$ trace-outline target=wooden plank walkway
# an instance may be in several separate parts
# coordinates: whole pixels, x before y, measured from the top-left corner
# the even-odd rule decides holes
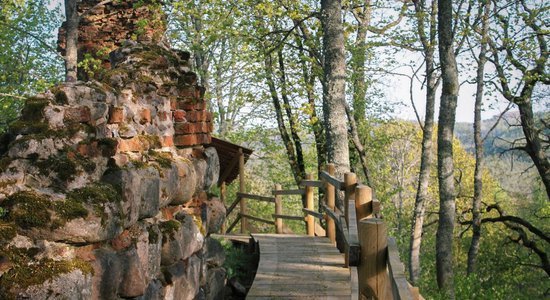
[[[344,267],[344,257],[330,242],[328,238],[297,235],[271,234],[252,234],[253,238],[259,243],[260,257],[258,269],[252,286],[246,298],[252,300],[263,299],[350,299],[351,295],[350,280],[350,270]]]

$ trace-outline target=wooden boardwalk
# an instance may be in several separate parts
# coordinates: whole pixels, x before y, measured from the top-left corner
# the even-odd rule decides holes
[[[254,282],[248,294],[246,299],[351,299],[350,270],[344,267],[344,256],[324,237],[319,237],[295,235],[271,234],[252,234],[255,241],[259,243],[260,259],[258,268]]]

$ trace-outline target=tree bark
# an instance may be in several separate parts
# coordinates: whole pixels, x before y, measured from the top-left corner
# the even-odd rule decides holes
[[[441,93],[438,127],[438,174],[440,199],[438,227],[436,237],[436,266],[438,287],[450,298],[454,300],[453,265],[453,236],[455,213],[455,196],[453,150],[453,137],[457,102],[459,86],[457,66],[453,49],[453,33],[452,22],[453,18],[452,0],[438,0],[438,22],[439,44],[440,64],[442,72],[442,95]]]
[[[422,141],[421,158],[417,191],[416,196],[411,229],[409,259],[410,280],[414,285],[418,282],[421,273],[420,264],[420,253],[422,238],[422,230],[424,221],[425,209],[425,204],[428,194],[429,182],[433,157],[432,142],[434,123],[434,115],[436,96],[436,89],[438,84],[438,80],[435,70],[435,64],[434,57],[436,41],[436,28],[437,2],[433,0],[430,12],[430,22],[429,35],[427,35],[424,26],[424,18],[426,7],[419,1],[415,1],[415,10],[418,26],[418,34],[421,41],[425,58],[426,84],[426,104],[424,124],[422,128]]]
[[[525,146],[515,148],[524,151],[531,157],[545,187],[548,199],[550,201],[550,163],[543,147],[539,128],[535,126],[532,104],[532,96],[535,85],[540,82],[546,85],[550,84],[549,74],[546,72],[549,53],[545,28],[542,19],[539,14],[542,10],[528,8],[526,1],[520,1],[514,2],[516,14],[520,16],[525,24],[522,30],[529,30],[529,35],[532,39],[534,47],[538,53],[530,53],[531,60],[526,61],[518,59],[514,53],[515,41],[510,35],[509,29],[511,25],[508,17],[499,14],[499,2],[495,2],[494,11],[502,30],[498,32],[502,43],[498,45],[489,39],[489,43],[493,58],[492,62],[495,66],[501,86],[500,91],[507,100],[517,105],[519,109],[522,129],[525,136]],[[500,50],[505,52],[505,60],[513,67],[513,71],[523,74],[520,80],[521,88],[517,92],[509,85],[513,81],[506,76],[505,70],[506,66],[501,65],[499,54]]]
[[[474,114],[474,131],[475,153],[474,190],[474,197],[472,201],[472,238],[468,253],[467,268],[468,275],[475,272],[477,255],[479,251],[479,246],[481,234],[481,207],[483,187],[482,181],[483,157],[483,140],[481,134],[481,117],[483,98],[485,66],[487,59],[486,55],[487,51],[487,38],[489,25],[490,1],[486,1],[481,3],[480,10],[483,14],[482,19],[482,24],[480,50],[476,78],[476,92]]]
[[[287,117],[289,123],[291,136],[294,143],[294,147],[296,155],[296,160],[295,173],[296,184],[299,185],[301,180],[305,179],[305,167],[302,147],[301,140],[297,132],[298,128],[293,115],[287,91],[286,74],[284,62],[284,58],[282,48],[277,51],[278,58],[279,70],[279,79],[281,87],[281,97],[283,100],[284,107]],[[304,196],[303,198],[303,208],[306,205]]]
[[[66,27],[65,66],[66,71],[65,78],[65,82],[76,82],[77,78],[78,50],[78,28],[80,19],[77,8],[77,0],[65,0]]]
[[[303,166],[303,157],[298,157],[294,148],[294,144],[287,130],[285,123],[282,106],[280,101],[273,76],[273,68],[274,68],[271,54],[267,53],[264,53],[264,67],[266,80],[275,110],[278,127],[279,131],[285,147],[293,175],[296,182],[299,183],[303,177],[299,175],[305,173],[305,171],[300,169],[300,165],[299,161],[301,161]]]
[[[336,168],[336,176],[343,179],[343,174],[350,171],[349,158],[349,149],[347,127],[345,108],[345,65],[344,38],[342,21],[341,0],[321,0],[321,18],[323,31],[324,69],[324,79],[326,86],[323,97],[323,110],[326,129],[327,142],[326,144],[328,161],[334,163]],[[342,203],[337,203],[339,207]]]

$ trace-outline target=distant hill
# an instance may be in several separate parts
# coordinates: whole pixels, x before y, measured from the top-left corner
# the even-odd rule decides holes
[[[502,154],[508,149],[512,147],[512,143],[516,142],[516,146],[521,145],[524,135],[520,123],[520,116],[518,112],[509,112],[503,116],[496,126],[491,132],[484,142],[484,150],[485,156],[490,156]],[[460,122],[455,124],[455,135],[460,141],[466,150],[471,153],[474,153],[473,123]],[[495,116],[482,122],[482,136],[485,137],[487,133],[495,124],[498,120],[499,116]],[[538,121],[544,116],[548,119],[550,112],[540,112],[535,114]],[[516,151],[516,155],[529,159],[526,155],[521,154]],[[550,134],[548,131],[546,135]]]

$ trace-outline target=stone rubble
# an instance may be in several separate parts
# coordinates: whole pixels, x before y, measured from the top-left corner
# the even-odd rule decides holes
[[[204,88],[197,85],[196,75],[189,70],[189,53],[170,49],[160,45],[127,41],[110,55],[112,69],[106,70],[96,79],[58,85],[47,92],[27,100],[20,119],[9,128],[9,147],[0,154],[0,299],[13,299],[193,299],[202,293],[207,299],[219,299],[223,294],[225,277],[223,248],[207,235],[218,231],[225,217],[225,206],[215,197],[208,196],[207,192],[218,180],[220,166],[215,148],[211,147],[212,115],[207,109],[204,99]]]

